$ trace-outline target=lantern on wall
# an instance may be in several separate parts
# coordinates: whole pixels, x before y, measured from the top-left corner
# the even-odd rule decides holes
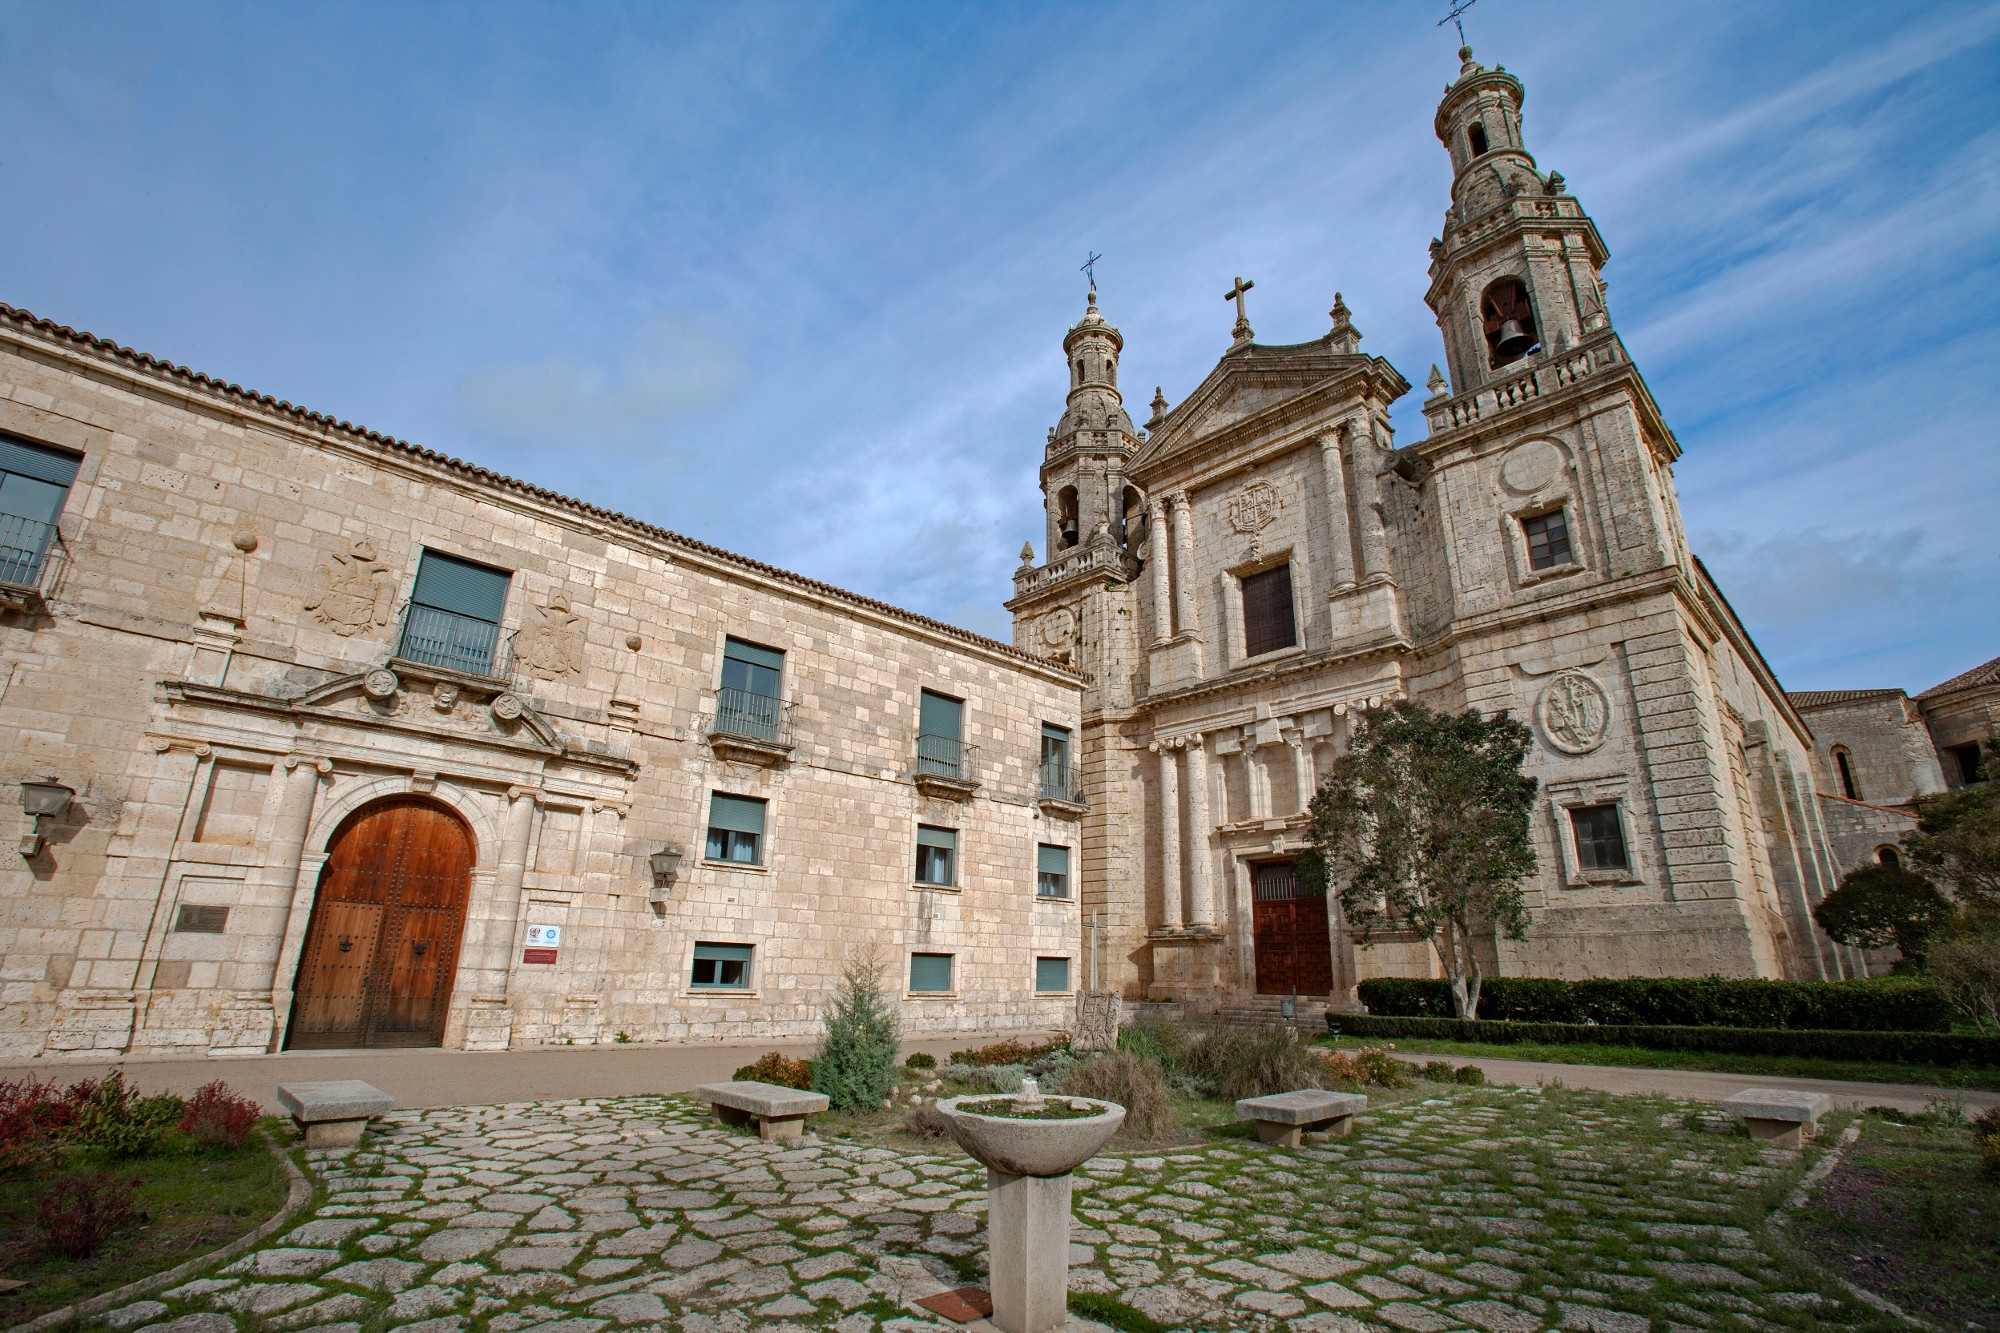
[[[679,867],[684,855],[683,848],[670,844],[647,857],[652,875],[652,885],[648,899],[655,904],[664,904],[667,900],[667,892],[676,878]]]
[[[40,853],[43,844],[42,819],[60,817],[68,808],[75,789],[61,783],[55,775],[49,775],[40,780],[25,780],[21,783],[22,809],[31,819],[31,830],[22,836],[19,847],[22,857],[31,858]]]

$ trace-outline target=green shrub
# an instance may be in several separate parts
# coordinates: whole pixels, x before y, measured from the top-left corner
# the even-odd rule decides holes
[[[1812,1057],[1841,1060],[1957,1066],[2000,1066],[2000,1036],[1920,1032],[1835,1031],[1684,1026],[1569,1024],[1365,1015],[1346,1015],[1342,1021],[1344,1035],[1379,1038],[1422,1038],[1501,1044],[1515,1043],[1620,1045],[1662,1050]]]
[[[904,1062],[907,1068],[914,1070],[934,1070],[937,1066],[937,1061],[934,1056],[923,1052],[914,1052],[908,1056]]]
[[[185,1115],[186,1103],[171,1092],[145,1098],[124,1083],[121,1071],[114,1070],[81,1101],[72,1133],[78,1142],[120,1156],[150,1156],[163,1150]]]
[[[1466,1064],[1458,1067],[1453,1073],[1453,1081],[1459,1084],[1469,1086],[1484,1086],[1487,1082],[1485,1071],[1477,1065]]]
[[[1408,1065],[1392,1056],[1385,1049],[1363,1049],[1354,1056],[1355,1063],[1360,1072],[1360,1081],[1368,1085],[1390,1088],[1409,1087],[1414,1081]]]
[[[1456,1081],[1455,1069],[1448,1060],[1433,1060],[1425,1063],[1421,1068],[1421,1074],[1425,1079],[1442,1083],[1450,1083]]]
[[[981,1047],[951,1053],[948,1058],[949,1063],[979,1067],[1001,1065],[1030,1065],[1058,1052],[1067,1050],[1067,1038],[1061,1038],[1033,1046],[1010,1038]]]
[[[1943,1032],[1950,1029],[1953,1007],[1941,988],[1928,979],[1904,977],[1824,982],[1794,982],[1709,976],[1697,978],[1597,978],[1571,982],[1544,978],[1491,977],[1483,983],[1479,1018],[1504,1021],[1653,1026],[1712,1026],[1854,1031]],[[1451,1017],[1450,984],[1440,979],[1372,978],[1359,984],[1359,995],[1372,1016]]]
[[[778,1086],[806,1090],[812,1089],[812,1061],[785,1056],[778,1052],[769,1052],[751,1064],[738,1068],[731,1077],[737,1080],[757,1081]]]
[[[1154,1141],[1165,1137],[1175,1129],[1174,1113],[1163,1070],[1157,1063],[1128,1051],[1119,1050],[1102,1053],[1077,1062],[1067,1071],[1063,1084],[1064,1094],[1110,1101],[1126,1108],[1127,1115],[1119,1136],[1142,1141]]]
[[[825,1033],[812,1063],[811,1089],[827,1095],[832,1110],[862,1112],[878,1109],[890,1097],[896,1082],[895,1067],[900,1041],[899,1021],[882,988],[882,964],[871,959],[849,963],[831,1007],[824,1016]]]

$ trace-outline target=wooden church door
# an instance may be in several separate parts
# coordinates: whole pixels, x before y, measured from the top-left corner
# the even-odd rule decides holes
[[[420,798],[394,798],[368,806],[348,819],[336,834],[321,878],[302,953],[287,1047],[440,1046],[457,962],[473,858],[471,835],[454,815]]]
[[[1254,960],[1258,994],[1332,995],[1333,975],[1327,898],[1322,894],[1307,896],[1290,862],[1262,863],[1253,867]]]

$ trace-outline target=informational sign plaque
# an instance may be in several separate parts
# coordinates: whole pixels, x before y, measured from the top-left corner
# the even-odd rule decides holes
[[[522,960],[523,964],[553,964],[557,962],[562,927],[558,925],[531,925],[527,929],[527,934]]]

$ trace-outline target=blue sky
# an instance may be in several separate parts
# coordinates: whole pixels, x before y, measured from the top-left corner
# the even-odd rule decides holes
[[[1019,544],[1042,533],[1035,467],[1066,387],[1059,337],[1081,311],[1083,256],[1099,250],[1103,308],[1127,336],[1123,377],[1140,420],[1154,383],[1178,401],[1228,347],[1230,278],[1253,277],[1250,317],[1264,342],[1318,337],[1337,289],[1374,350],[1420,386],[1440,344],[1421,293],[1450,178],[1430,117],[1458,62],[1441,3],[1075,4],[29,4],[0,0],[1,300],[238,382],[1000,637]],[[2000,4],[1567,4],[1482,0],[1467,22],[1478,56],[1526,79],[1528,144],[1592,213],[1611,247],[1610,312],[1686,450],[1677,471],[1689,533],[1789,687],[1926,686],[2000,652],[2000,41]],[[1421,437],[1420,387],[1398,404],[1399,443]]]

